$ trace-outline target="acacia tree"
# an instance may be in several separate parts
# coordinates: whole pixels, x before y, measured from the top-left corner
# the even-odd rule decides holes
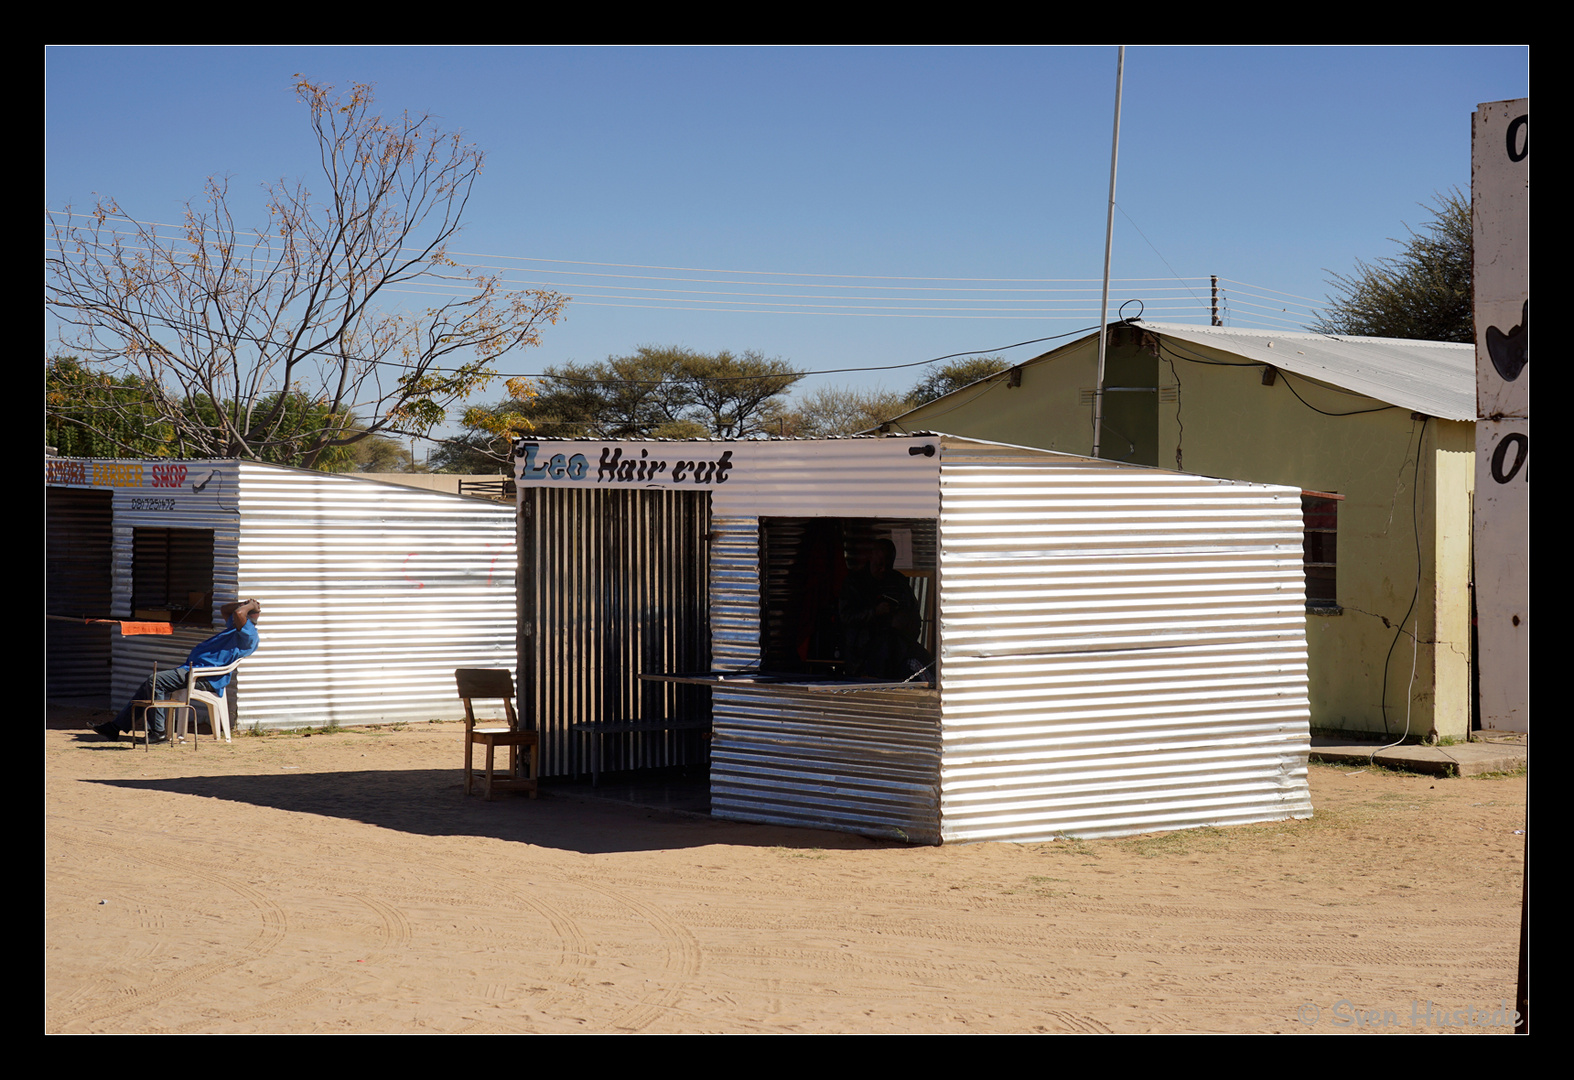
[[[771,434],[813,438],[852,435],[870,431],[912,407],[905,395],[895,391],[844,386],[821,387],[796,401],[794,407],[772,419],[767,426]]]
[[[923,378],[908,392],[907,400],[910,407],[916,407],[1011,367],[1011,363],[1005,357],[996,355],[961,358],[933,365],[927,369]]]
[[[102,200],[89,215],[47,212],[53,251],[47,260],[46,303],[71,351],[119,378],[138,379],[183,455],[280,460],[310,466],[325,454],[377,434],[423,435],[444,418],[446,408],[485,385],[492,362],[515,349],[538,344],[541,328],[559,317],[568,298],[548,291],[505,292],[499,279],[456,266],[446,248],[457,232],[482,163],[482,153],[426,116],[385,118],[374,111],[371,87],[357,83],[345,97],[301,78],[295,90],[308,109],[319,152],[324,195],[318,197],[302,182],[267,185],[267,224],[252,234],[236,227],[227,182],[210,178],[204,199],[187,204],[183,225],[173,229],[127,218],[112,199]],[[449,297],[421,311],[384,309],[383,292],[418,282]],[[318,426],[305,437],[293,427],[289,405],[302,395],[315,404]]]
[[[1391,241],[1402,246],[1401,254],[1368,263],[1359,260],[1350,275],[1333,274],[1329,282],[1333,290],[1321,318],[1311,325],[1316,332],[1333,335],[1355,335],[1473,343],[1473,231],[1469,198],[1456,189],[1438,194],[1430,208],[1432,217],[1420,233],[1406,226],[1408,239]]]
[[[769,417],[780,410],[783,396],[806,374],[785,361],[767,357],[755,350],[747,350],[736,356],[726,350],[713,356],[684,352],[678,359],[678,380],[687,390],[690,402],[686,418],[709,429],[708,433],[723,438],[741,438],[766,431]]]
[[[602,438],[674,438],[697,437],[742,438],[766,431],[768,419],[781,411],[784,395],[806,374],[782,359],[766,357],[757,350],[708,354],[681,347],[639,346],[634,353],[593,364],[569,364],[545,369],[535,407],[542,415],[583,426],[583,433]]]
[[[509,461],[512,437],[534,432],[548,438],[586,436],[609,439],[716,437],[739,438],[775,431],[784,407],[783,396],[805,373],[786,362],[752,351],[705,354],[679,347],[640,346],[634,353],[595,363],[571,363],[547,368],[539,380],[509,380],[510,398],[490,406],[471,408],[464,416],[465,434],[448,442],[432,456],[433,466],[445,471],[490,472]]]

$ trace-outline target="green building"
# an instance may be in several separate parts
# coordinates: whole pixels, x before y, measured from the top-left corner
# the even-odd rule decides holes
[[[1313,729],[1464,738],[1472,728],[1471,511],[1474,481],[1475,375],[1471,345],[1133,322],[1111,325],[1107,354],[1100,457],[1220,478],[1297,486],[1303,490],[1311,714]],[[1094,333],[906,413],[881,428],[892,433],[930,430],[1081,455],[1093,453],[1098,334]]]

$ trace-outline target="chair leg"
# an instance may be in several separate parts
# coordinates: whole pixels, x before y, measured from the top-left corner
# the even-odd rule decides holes
[[[492,801],[493,795],[494,755],[495,747],[493,742],[489,739],[486,745],[486,778],[485,797],[487,801]]]
[[[468,797],[472,792],[473,764],[473,739],[471,733],[467,731],[465,747],[465,782],[464,791]]]

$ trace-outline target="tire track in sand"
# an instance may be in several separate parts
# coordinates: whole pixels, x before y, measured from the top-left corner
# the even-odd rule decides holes
[[[187,992],[221,972],[253,962],[276,949],[286,938],[289,929],[286,911],[263,893],[230,874],[197,861],[140,849],[128,849],[125,844],[57,834],[51,838],[53,843],[101,850],[120,858],[137,860],[235,892],[255,907],[260,915],[257,933],[230,957],[192,965],[142,988],[127,991],[128,999],[120,1003],[80,1009],[58,1016],[52,1026],[52,1030],[91,1025],[124,1014],[156,1006],[174,996]]]

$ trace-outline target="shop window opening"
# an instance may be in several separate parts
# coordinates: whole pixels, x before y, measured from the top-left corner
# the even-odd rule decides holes
[[[816,518],[762,518],[760,522],[762,668],[774,672],[797,672],[829,678],[857,678],[933,680],[933,658],[936,653],[936,587],[937,522],[933,519]]]
[[[212,624],[214,561],[214,530],[159,528],[134,528],[133,533],[133,573],[131,614],[134,619],[207,626]]]

